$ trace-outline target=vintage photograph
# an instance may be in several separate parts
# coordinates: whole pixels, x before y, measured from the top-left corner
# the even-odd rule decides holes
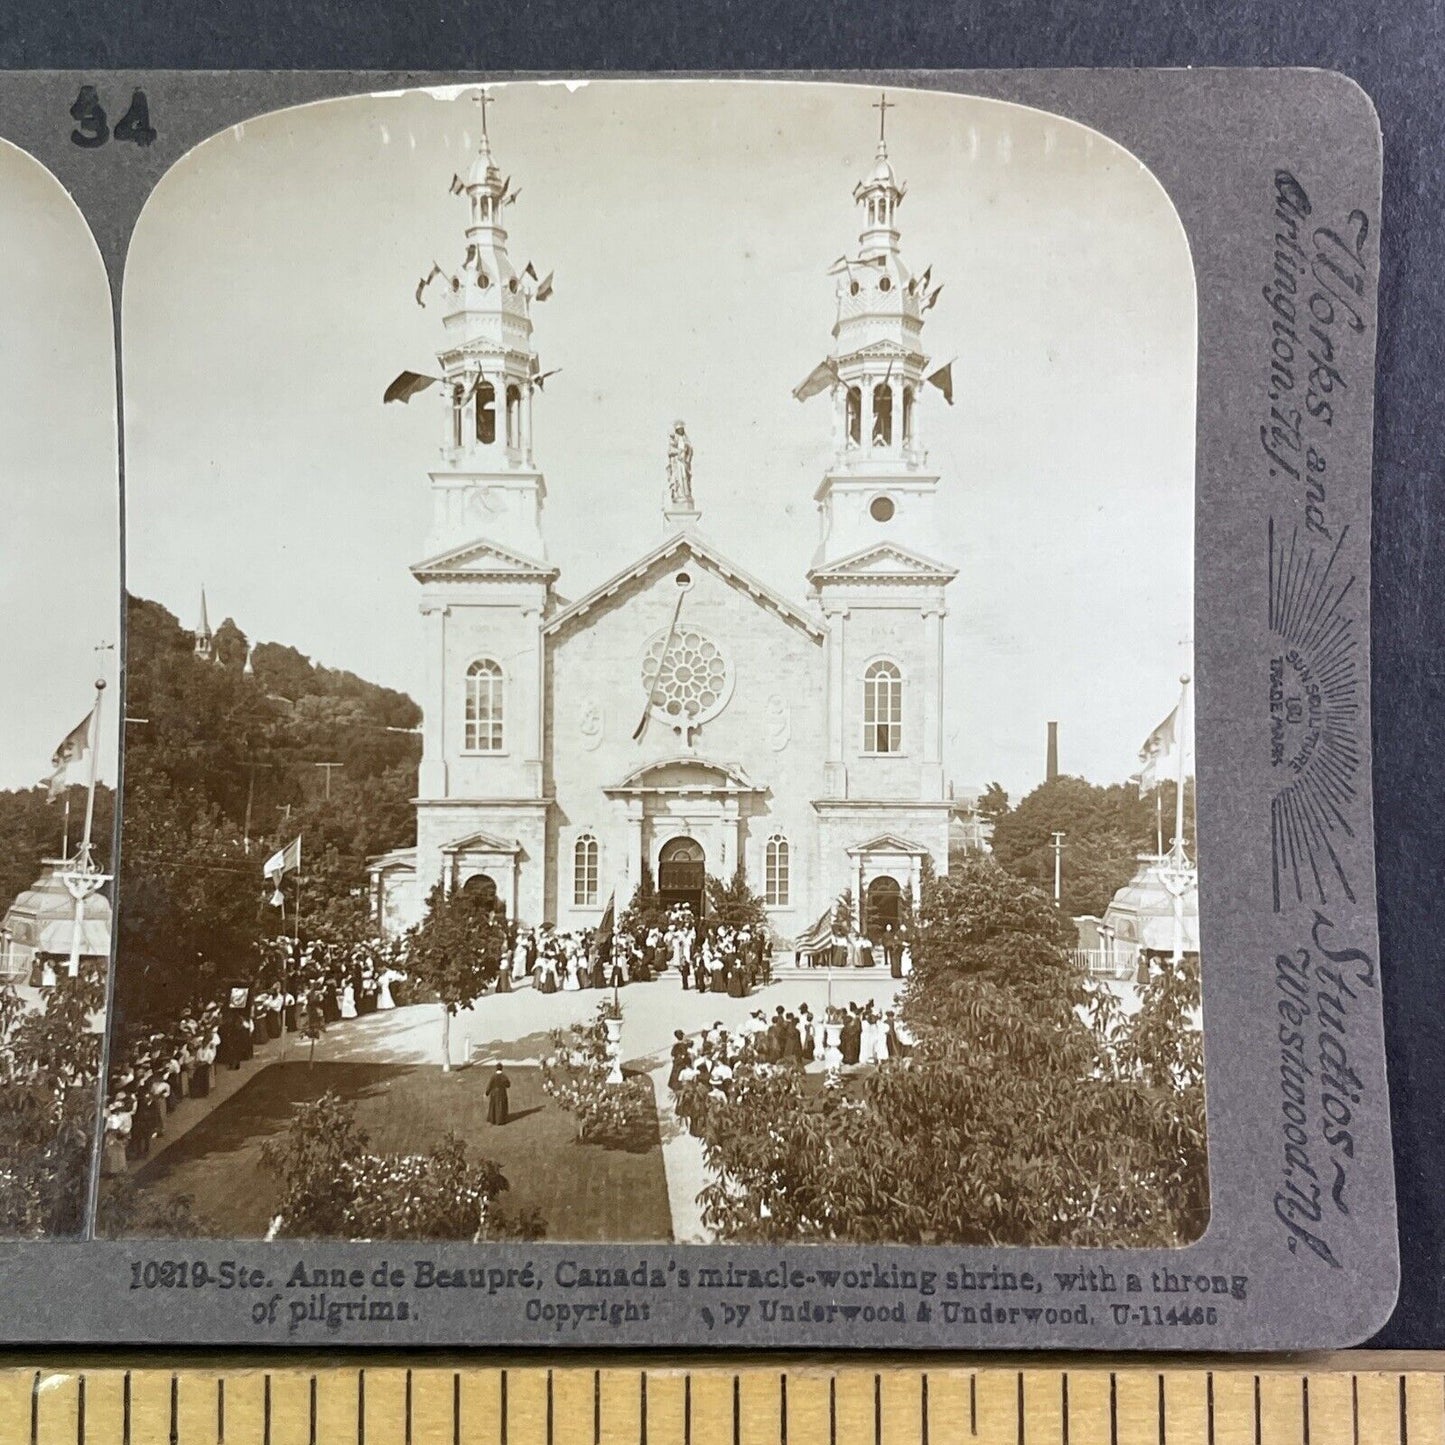
[[[127,492],[125,787],[99,1227],[108,1234],[267,1238],[1183,1246],[1208,1223],[1192,671],[1196,298],[1189,246],[1169,196],[1144,165],[1105,136],[1059,116],[991,99],[847,85],[698,80],[516,83],[354,97],[263,115],[215,136],[178,161],[145,204],[127,259],[122,306]]]
[[[0,731],[0,1238],[79,1237],[84,1231],[97,1151],[105,993],[111,945],[113,804],[119,726],[116,652],[120,630],[120,538],[112,302],[105,269],[88,225],[59,181],[29,154],[0,140],[0,328],[0,413],[7,522],[0,536],[0,665],[8,682],[4,727]]]

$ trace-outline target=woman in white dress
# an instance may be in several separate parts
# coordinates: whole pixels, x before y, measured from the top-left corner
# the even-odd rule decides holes
[[[859,1063],[865,1065],[876,1061],[877,1021],[870,1004],[863,1011],[861,1021],[861,1033],[859,1055]]]
[[[563,983],[563,991],[580,991],[579,963],[576,948],[569,950],[565,976]]]
[[[392,981],[403,976],[394,972],[389,968],[382,970],[379,980],[379,990],[377,1006],[379,1010],[393,1010],[396,1006],[391,989]]]
[[[357,1010],[355,992],[352,984],[349,980],[343,988],[340,1001],[340,1017],[345,1020],[357,1018]]]

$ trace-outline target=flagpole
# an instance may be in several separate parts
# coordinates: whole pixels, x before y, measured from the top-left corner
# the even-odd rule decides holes
[[[85,819],[81,855],[88,863],[90,850],[98,772],[98,752],[99,730],[105,684],[104,679],[97,679],[95,685],[96,697],[90,721],[89,741],[90,761]]]
[[[286,1055],[287,1038],[286,1019],[286,1002],[289,991],[289,974],[290,956],[283,951],[281,992],[282,1018],[281,1045],[278,1057],[284,1062]],[[302,881],[302,872],[298,866],[295,904],[293,912],[293,934],[295,954],[298,965],[300,960],[300,947],[299,942]]]
[[[1181,693],[1178,714],[1178,747],[1175,818],[1175,835],[1173,849],[1174,868],[1179,874],[1179,885],[1173,891],[1174,931],[1172,961],[1176,968],[1183,960],[1183,892],[1187,884],[1187,856],[1184,843],[1185,748],[1189,736],[1188,701],[1189,676],[1185,674],[1180,677]]]
[[[92,880],[83,876],[97,873],[91,854],[91,841],[98,770],[98,752],[99,728],[105,684],[104,679],[97,679],[95,685],[96,696],[90,718],[88,738],[90,761],[83,839],[77,858],[77,871],[85,881],[73,889],[75,907],[68,970],[71,978],[78,977],[82,931],[84,922],[85,899],[93,889],[85,885]]]
[[[70,803],[69,789],[67,788],[63,802],[63,828],[61,858],[62,862],[68,861],[69,855],[68,849],[69,843]]]

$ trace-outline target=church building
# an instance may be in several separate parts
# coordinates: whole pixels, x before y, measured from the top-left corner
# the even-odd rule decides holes
[[[928,400],[952,396],[949,368],[930,369],[922,331],[939,289],[902,260],[898,214],[906,192],[887,154],[882,99],[875,163],[853,191],[862,226],[856,249],[833,268],[837,312],[827,356],[793,395],[829,398],[833,427],[819,426],[818,546],[793,596],[775,590],[709,543],[692,481],[692,448],[680,421],[670,439],[660,541],[576,601],[563,598],[559,570],[548,558],[544,371],[533,340],[533,308],[552,294],[551,279],[515,269],[505,226],[512,194],[487,138],[484,96],[481,150],[460,186],[469,212],[459,269],[422,283],[440,303],[443,327],[436,378],[403,373],[387,392],[392,401],[438,385],[442,444],[430,481],[433,520],[423,559],[415,564],[426,671],[416,845],[372,860],[372,893],[379,925],[393,933],[420,919],[433,884],[491,891],[522,926],[596,927],[612,899],[621,913],[649,867],[662,899],[705,911],[705,877],[730,877],[740,861],[782,941],[803,933],[849,889],[866,928],[881,927],[917,889],[924,858],[947,871],[951,804],[943,768],[945,595],[956,569],[928,555],[940,482],[922,441]]]

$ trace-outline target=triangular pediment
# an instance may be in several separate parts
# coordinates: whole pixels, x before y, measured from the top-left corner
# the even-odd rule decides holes
[[[637,585],[649,581],[664,569],[691,560],[818,642],[823,641],[824,631],[813,617],[733,563],[690,530],[673,536],[551,618],[543,631],[553,635],[597,610],[618,605],[632,594]]]
[[[468,834],[445,845],[441,851],[445,854],[470,853],[489,853],[514,854],[520,852],[520,844],[514,839],[505,838],[479,830]]]
[[[869,547],[809,572],[809,581],[882,578],[946,583],[956,577],[957,570],[896,544],[884,543]]]
[[[411,571],[419,581],[511,578],[549,581],[558,577],[558,570],[550,565],[504,547],[494,542],[479,540],[450,550],[413,565]]]
[[[930,850],[924,846],[893,832],[884,832],[863,843],[852,846],[846,850],[850,856],[884,853],[917,856],[927,854]]]

